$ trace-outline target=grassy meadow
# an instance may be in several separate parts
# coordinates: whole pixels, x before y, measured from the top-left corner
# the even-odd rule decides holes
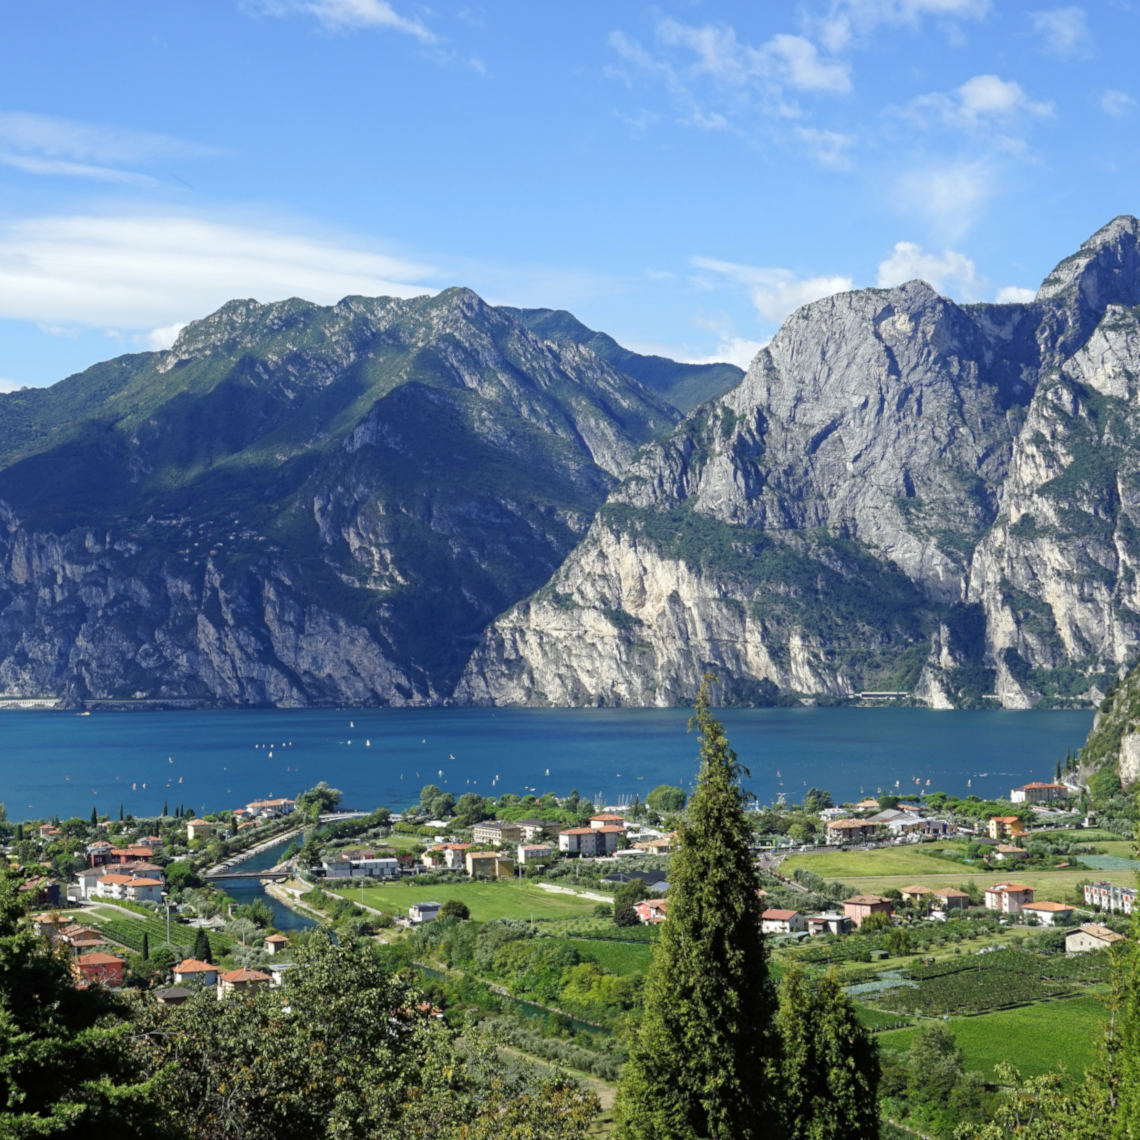
[[[952,1018],[944,1023],[951,1029],[963,1053],[965,1069],[981,1072],[988,1079],[993,1077],[993,1068],[998,1062],[1007,1061],[1017,1066],[1024,1076],[1038,1075],[1056,1069],[1061,1062],[1069,1074],[1079,1078],[1094,1060],[1107,1018],[1104,1005],[1094,993],[1065,999],[1038,1003],[982,1015]],[[877,1033],[876,1039],[882,1051],[905,1054],[919,1027]]]

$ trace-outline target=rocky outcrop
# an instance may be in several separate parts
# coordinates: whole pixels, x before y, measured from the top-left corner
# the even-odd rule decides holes
[[[704,669],[720,670],[738,700],[765,682],[786,691],[824,696],[870,689],[904,690],[939,708],[996,699],[1009,708],[1048,701],[1095,701],[1137,653],[1140,456],[1133,413],[1140,362],[1140,261],[1137,220],[1119,217],[1058,266],[1031,304],[957,306],[921,283],[838,295],[799,309],[754,361],[739,387],[697,410],[664,441],[647,447],[603,508],[585,540],[542,591],[503,615],[489,628],[456,691],[459,700],[669,704],[688,702]]]

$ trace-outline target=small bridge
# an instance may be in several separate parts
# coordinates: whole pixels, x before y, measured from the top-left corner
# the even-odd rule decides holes
[[[294,876],[292,871],[256,870],[240,871],[230,870],[228,871],[207,872],[203,877],[212,882],[242,879],[258,879],[276,881],[285,881]]]

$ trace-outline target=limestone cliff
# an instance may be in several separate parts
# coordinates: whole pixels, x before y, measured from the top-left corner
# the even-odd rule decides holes
[[[1118,217],[1056,268],[1031,304],[958,306],[921,283],[837,295],[799,309],[755,359],[740,386],[692,413],[666,440],[648,446],[601,509],[586,538],[544,588],[500,617],[487,631],[455,693],[460,701],[685,704],[706,668],[721,671],[735,700],[765,700],[777,689],[823,696],[892,689],[940,707],[998,699],[1007,706],[1096,699],[1137,655],[1140,614],[1135,565],[1140,556],[1140,424],[1134,423],[1140,362],[1140,261],[1137,220]]]

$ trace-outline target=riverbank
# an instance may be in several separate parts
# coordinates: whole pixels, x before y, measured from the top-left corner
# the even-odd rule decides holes
[[[242,864],[262,853],[280,844],[287,844],[303,833],[303,827],[296,827],[291,830],[279,833],[266,839],[251,847],[230,857],[222,862],[202,870],[201,875],[208,879],[210,875],[234,870]],[[251,877],[255,877],[255,872],[251,872]]]

